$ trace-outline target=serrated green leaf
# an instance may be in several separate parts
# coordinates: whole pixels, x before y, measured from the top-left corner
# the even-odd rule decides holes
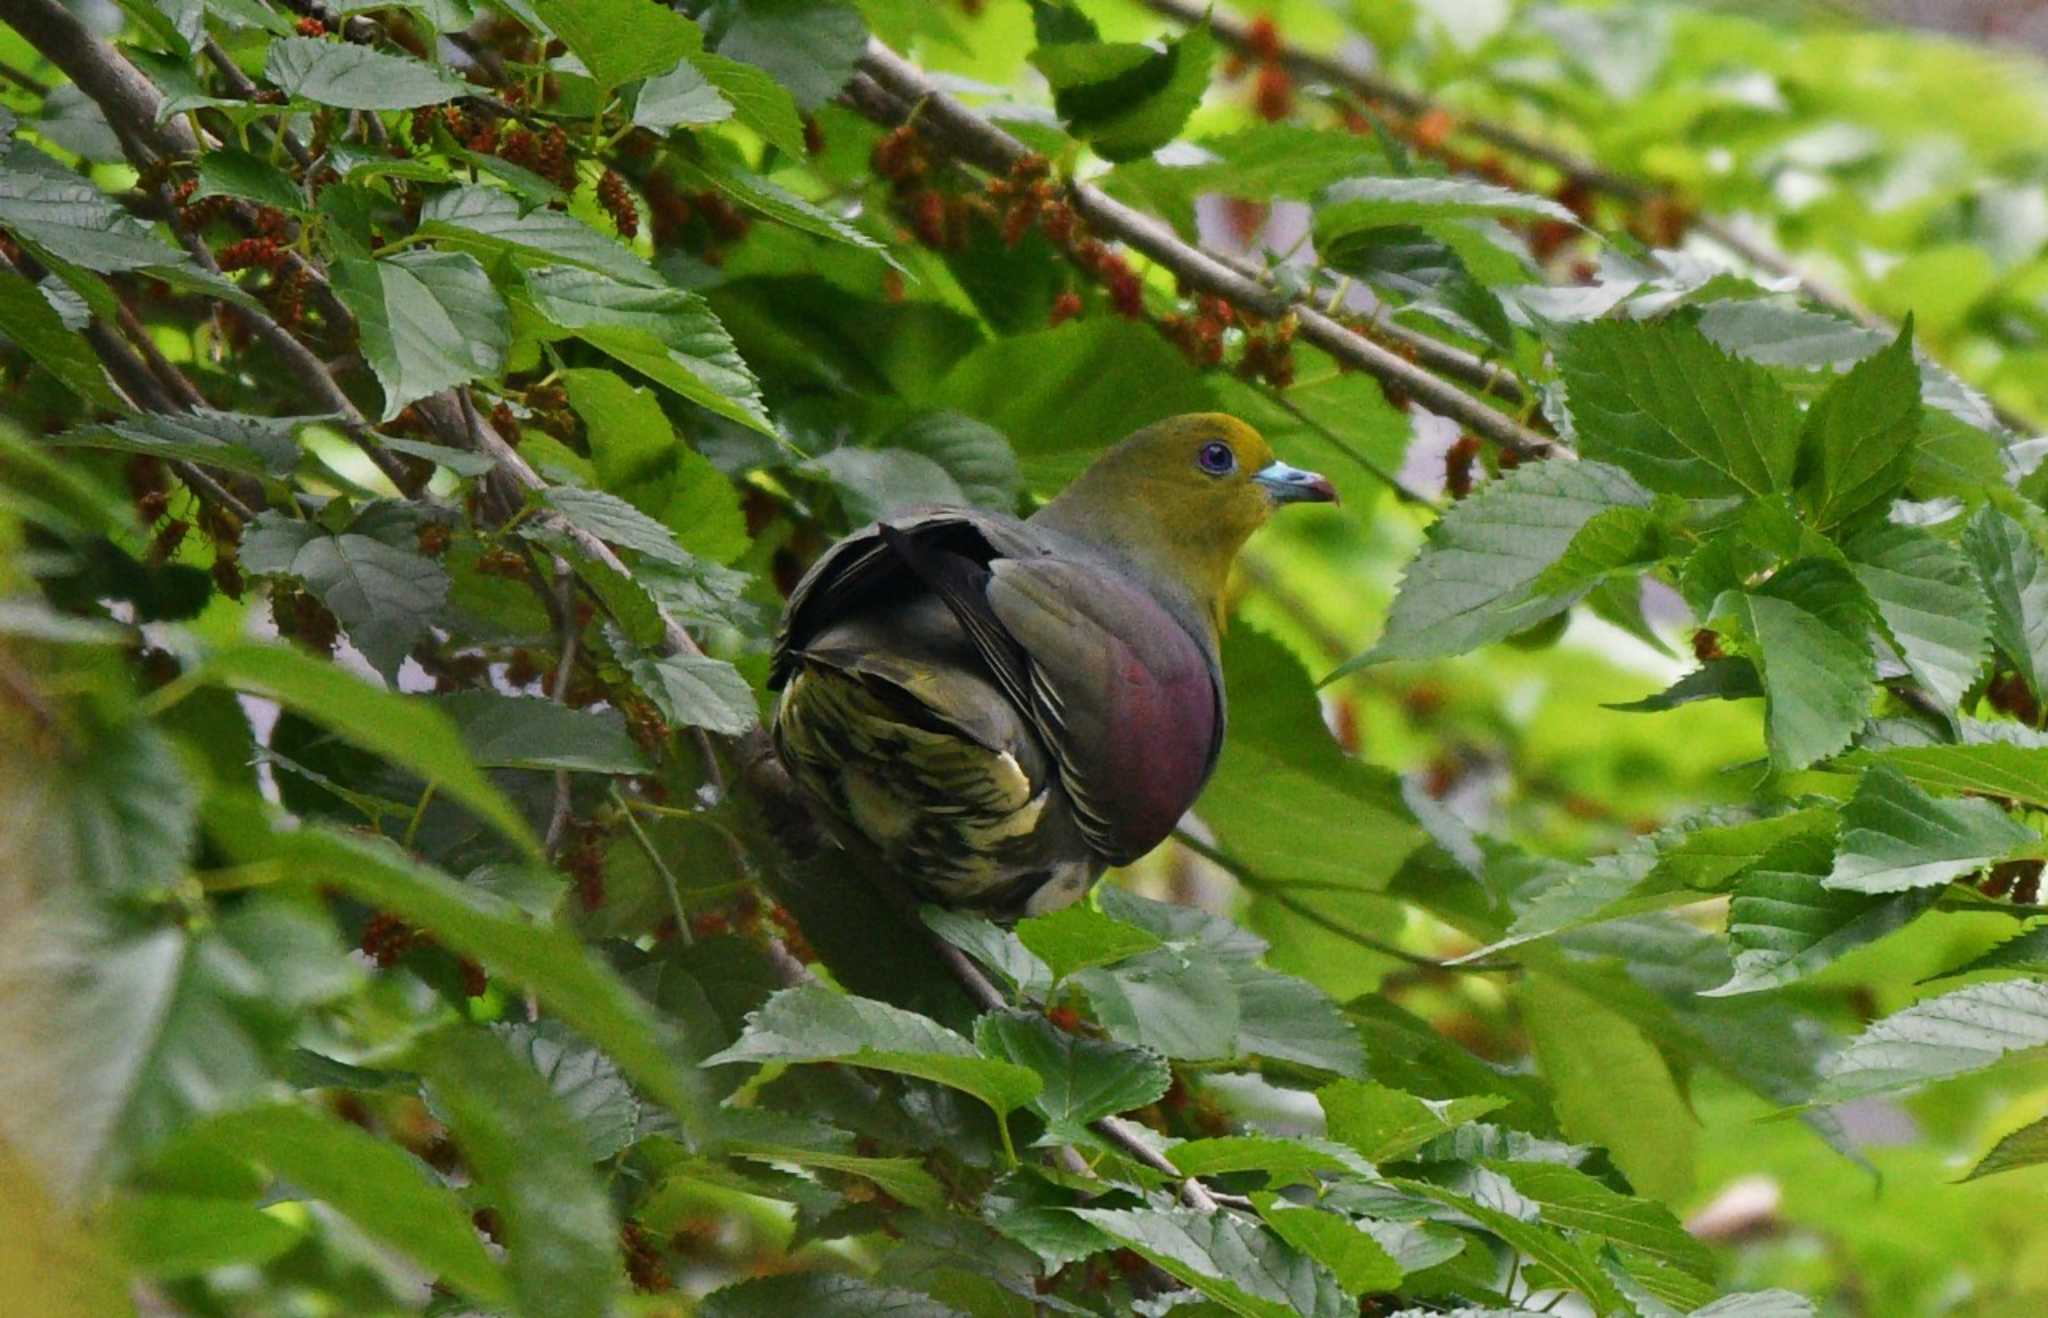
[[[1146,1050],[1087,1038],[1063,1031],[1039,1014],[1020,1012],[986,1014],[976,1022],[975,1041],[984,1055],[1029,1068],[1044,1082],[1030,1106],[1048,1121],[1043,1143],[1064,1143],[1081,1139],[1088,1123],[1155,1102],[1166,1092],[1172,1078],[1164,1059]]]
[[[1333,235],[1330,247],[1318,246],[1317,256],[1332,268],[1382,288],[1441,307],[1463,321],[1475,333],[1502,350],[1511,345],[1513,331],[1499,298],[1475,278],[1455,249],[1414,224],[1353,229]]]
[[[1408,570],[1380,640],[1366,654],[1337,669],[1338,675],[1365,664],[1457,654],[1499,639],[1567,608],[1593,581],[1554,582],[1541,594],[1535,588],[1595,516],[1618,507],[1648,507],[1652,497],[1623,470],[1595,462],[1526,464],[1455,504],[1431,529],[1429,539]]]
[[[678,288],[653,288],[621,281],[592,270],[552,267],[528,271],[526,285],[533,307],[543,318],[591,344],[691,402],[766,434],[776,433],[761,401],[758,383],[709,306],[697,295]]]
[[[666,286],[662,277],[624,245],[568,213],[544,207],[529,208],[508,192],[488,186],[465,185],[428,198],[421,211],[418,235],[437,239],[443,247],[461,248],[487,254],[508,253],[525,267],[570,264],[611,276],[613,280],[659,290]]]
[[[555,1318],[599,1318],[611,1311],[611,1297],[624,1276],[618,1257],[618,1229],[610,1204],[592,1171],[575,1121],[554,1098],[542,1077],[489,1033],[472,1026],[452,1026],[427,1041],[422,1068],[435,1109],[444,1116],[477,1181],[477,1190],[496,1207],[503,1225],[509,1274],[517,1312]]]
[[[1519,1162],[1490,1162],[1486,1165],[1507,1178],[1519,1193],[1539,1205],[1544,1223],[1596,1236],[1648,1256],[1701,1280],[1712,1279],[1717,1264],[1711,1249],[1690,1234],[1666,1206],[1646,1199],[1623,1195],[1578,1169],[1551,1163]]]
[[[118,403],[95,353],[83,338],[71,332],[37,286],[12,271],[0,270],[0,332],[51,373],[58,381],[90,406],[111,407]]]
[[[538,497],[574,527],[620,548],[629,549],[655,560],[684,565],[691,563],[691,556],[676,541],[666,527],[617,496],[600,491],[565,485],[547,488]]]
[[[1478,1117],[1508,1105],[1506,1099],[1491,1095],[1473,1095],[1446,1101],[1430,1101],[1374,1082],[1343,1080],[1316,1091],[1331,1138],[1349,1144],[1371,1163],[1398,1162],[1433,1140]]]
[[[450,592],[450,578],[443,567],[408,544],[393,544],[394,538],[412,539],[408,526],[383,527],[373,504],[344,533],[331,534],[319,525],[267,510],[251,523],[243,540],[240,561],[245,570],[257,576],[280,575],[297,578],[336,615],[350,640],[380,673],[391,679],[410,649],[438,615]]]
[[[1882,524],[1858,534],[1844,547],[1857,579],[1871,598],[1890,638],[1913,676],[1947,710],[1954,710],[1983,667],[1990,641],[1990,613],[1983,590],[1966,559],[1951,547],[1918,528]]]
[[[1090,1001],[1096,1017],[1114,1039],[1183,1060],[1212,1060],[1233,1057],[1237,1053],[1239,1005],[1235,988],[1224,962],[1200,947],[1159,948],[1111,967],[1097,967],[1081,970],[1074,979]]]
[[[972,418],[949,412],[932,412],[919,416],[897,428],[881,441],[882,448],[908,451],[932,460],[951,477],[968,503],[991,511],[1012,512],[1023,490],[1017,459],[1007,438],[994,428]]]
[[[1208,88],[1216,45],[1205,21],[1175,38],[1144,45],[1090,41],[1042,42],[1029,57],[1053,88],[1055,106],[1074,134],[1088,141],[1103,158],[1117,163],[1145,156],[1174,139]]]
[[[198,786],[170,738],[150,722],[135,720],[103,730],[77,759],[63,765],[63,816],[52,822],[68,834],[78,878],[107,893],[144,898],[161,896],[184,876],[197,835]]]
[[[584,420],[593,462],[601,485],[667,526],[685,549],[723,563],[737,557],[750,544],[737,493],[728,479],[674,431],[653,395],[604,370],[578,369],[562,374],[571,405]]]
[[[180,1195],[153,1194],[121,1196],[108,1205],[99,1224],[125,1261],[141,1275],[166,1280],[181,1279],[228,1267],[259,1267],[298,1245],[307,1236],[304,1229],[237,1200]]]
[[[1299,1181],[1313,1183],[1322,1172],[1373,1179],[1377,1171],[1351,1147],[1334,1141],[1298,1136],[1232,1135],[1186,1140],[1167,1150],[1168,1159],[1185,1174],[1198,1177],[1252,1171],[1267,1172],[1270,1183],[1277,1186]]]
[[[533,0],[534,11],[579,59],[602,93],[628,82],[668,72],[681,61],[702,49],[702,33],[686,18],[654,0]]]
[[[1471,179],[1408,177],[1365,177],[1336,182],[1321,193],[1315,209],[1315,243],[1318,251],[1340,244],[1345,236],[1372,228],[1502,216],[1533,216],[1576,225],[1576,216],[1554,200]]]
[[[192,194],[195,200],[213,196],[237,197],[291,213],[304,213],[310,209],[306,198],[289,174],[262,158],[234,148],[223,148],[201,154],[198,163],[198,185]]]
[[[831,1315],[835,1318],[965,1318],[961,1311],[917,1291],[881,1286],[848,1274],[814,1270],[741,1281],[708,1293],[693,1311],[703,1318],[778,1318],[798,1314]]]
[[[760,722],[754,690],[731,663],[704,655],[674,654],[656,657],[636,657],[627,663],[628,674],[656,705],[665,720],[676,727],[700,727],[723,736],[740,736]]]
[[[1401,1265],[1366,1229],[1337,1213],[1261,1201],[1260,1216],[1282,1239],[1308,1257],[1328,1267],[1346,1293],[1360,1295],[1391,1291],[1398,1286],[1404,1273]]]
[[[300,427],[326,418],[311,416],[263,417],[201,409],[189,412],[164,414],[143,414],[72,431],[51,441],[54,445],[103,448],[170,458],[182,458],[229,470],[286,477],[295,470],[301,454],[295,435]]]
[[[799,7],[749,4],[738,7],[719,35],[718,54],[764,69],[790,92],[799,111],[811,114],[838,94],[854,74],[869,35],[861,13],[850,4],[826,2]]]
[[[1814,402],[1807,413],[1800,442],[1799,499],[1808,519],[1816,528],[1826,528],[1886,504],[1901,489],[1913,467],[1921,423],[1920,377],[1913,355],[1911,318],[1890,347],[1861,361]]]
[[[433,703],[455,722],[475,762],[483,768],[554,769],[603,774],[635,774],[650,771],[648,760],[626,729],[624,719],[617,711],[577,709],[542,697],[523,697],[490,690],[464,690],[435,697]]]
[[[1820,1065],[1821,1084],[1815,1099],[1823,1104],[1902,1090],[1989,1067],[2014,1051],[2048,1045],[2048,983],[2030,980],[2011,980],[1974,985],[1916,1003],[1877,1021]]]
[[[835,488],[848,522],[856,525],[877,520],[893,512],[915,505],[961,506],[967,499],[950,474],[933,459],[905,449],[875,449],[840,447],[820,455],[800,468],[805,474],[828,482]]]
[[[1045,915],[1029,917],[1017,923],[1015,932],[1022,945],[1047,965],[1056,981],[1088,967],[1110,965],[1159,947],[1162,940],[1148,931],[1114,919],[1081,903]]]
[[[1928,907],[1936,894],[1932,889],[1884,897],[1832,890],[1824,881],[1835,862],[1827,838],[1814,835],[1791,838],[1777,846],[1736,883],[1729,910],[1729,938],[1735,953],[1733,973],[1726,983],[1703,992],[1703,996],[1728,996],[1778,987],[1805,978],[1850,951],[1898,929]]]
[[[452,724],[422,701],[388,693],[332,665],[307,657],[288,647],[245,644],[213,650],[196,672],[196,678],[277,702],[332,730],[340,737],[438,785],[439,792],[467,806],[531,856],[538,856],[541,847],[526,821],[476,767]]]
[[[271,41],[265,63],[265,77],[291,98],[349,110],[401,110],[447,102],[470,92],[470,86],[450,70],[417,59],[350,43],[295,36]]]
[[[1966,1181],[2048,1162],[2048,1117],[2044,1117],[2004,1136],[1962,1179]]]
[[[916,1076],[973,1094],[1000,1117],[1035,1098],[1044,1085],[1037,1073],[1026,1067],[982,1057],[968,1040],[921,1015],[872,1000],[839,993],[815,984],[780,991],[750,1016],[739,1041],[703,1061],[705,1067],[748,1062],[839,1062]]]
[[[2041,835],[2011,819],[1995,803],[1971,799],[1939,799],[1919,790],[1896,770],[1880,764],[1866,770],[1851,801],[1843,808],[1840,844],[1826,888],[1876,894],[1939,886],[2015,853],[2042,847]]]
[[[1869,606],[1854,578],[1839,563],[1815,558],[1793,562],[1753,591],[1727,593],[1716,605],[1712,622],[1726,618],[1744,639],[1761,678],[1766,704],[1766,739],[1774,766],[1787,770],[1799,769],[1839,752],[1862,725],[1871,703],[1875,664],[1866,636]]]
[[[1559,359],[1583,456],[1624,467],[1651,491],[1698,498],[1761,496],[1792,488],[1802,421],[1793,400],[1763,367],[1726,356],[1693,327],[1672,322],[1639,323],[1599,321],[1574,329]]]
[[[1692,1189],[1697,1123],[1656,1045],[1634,1023],[1573,986],[1547,975],[1531,977],[1521,1000],[1523,1018],[1543,1074],[1556,1089],[1555,1106],[1563,1129],[1574,1138],[1607,1146],[1615,1163],[1641,1192],[1666,1201],[1681,1199]],[[1627,1094],[1626,1103],[1614,1102],[1615,1094]]]
[[[1419,1182],[1396,1182],[1401,1188],[1454,1207],[1548,1270],[1562,1285],[1585,1296],[1597,1313],[1627,1312],[1626,1304],[1600,1265],[1592,1248],[1498,1204],[1500,1188],[1535,1212],[1534,1204],[1522,1199],[1504,1177],[1481,1170],[1473,1180],[1473,1194]]]
[[[1237,1315],[1253,1318],[1334,1318],[1354,1310],[1333,1274],[1262,1225],[1228,1213],[1205,1213],[1184,1209],[1074,1209],[1077,1216]]]
[[[1253,961],[1232,960],[1225,963],[1238,997],[1238,1052],[1355,1077],[1365,1073],[1365,1054],[1355,1029],[1330,995],[1308,980],[1277,972]]]
[[[1763,686],[1755,665],[1746,659],[1727,657],[1708,661],[1700,668],[1683,676],[1665,690],[1636,701],[1608,704],[1606,708],[1624,712],[1641,713],[1665,712],[1684,705],[1706,700],[1733,700],[1763,697]]]
[[[1917,786],[1933,790],[2002,797],[2037,807],[2048,807],[2048,746],[2028,746],[1996,741],[1961,745],[1906,746],[1855,752],[1843,758],[1843,766],[1852,768],[1878,764],[1894,769]]]
[[[158,236],[150,227],[130,215],[94,183],[63,168],[50,157],[17,139],[0,151],[0,228],[8,229],[60,261],[100,274],[165,267],[188,267],[186,255]]]
[[[200,1124],[183,1137],[212,1150],[214,1157],[251,1159],[267,1167],[294,1190],[326,1202],[350,1217],[367,1233],[400,1252],[434,1276],[483,1304],[506,1304],[511,1297],[506,1277],[485,1251],[460,1200],[399,1148],[354,1126],[304,1106],[279,1104],[223,1113]]]
[[[2024,680],[2037,701],[2048,700],[2048,558],[2018,522],[1989,506],[1980,509],[1965,528],[1961,546],[1975,568],[1991,605],[1990,630],[1996,649]]]
[[[409,404],[441,390],[495,374],[502,366],[510,339],[505,307],[476,259],[460,252],[411,251],[374,261],[344,258],[332,270],[333,289],[357,320],[364,356],[375,372],[386,396],[382,420],[389,422]]]
[[[1941,973],[1937,978],[1957,976],[1985,970],[2013,970],[2039,975],[2048,974],[2048,925],[2040,925],[2014,935],[1967,962]]]

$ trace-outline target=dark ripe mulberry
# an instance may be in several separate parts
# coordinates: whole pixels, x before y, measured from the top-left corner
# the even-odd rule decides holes
[[[209,570],[216,588],[231,599],[240,600],[245,592],[246,584],[236,555],[226,552],[219,552]]]
[[[1049,240],[1058,246],[1065,247],[1071,242],[1078,228],[1078,220],[1072,209],[1064,201],[1054,200],[1043,206],[1039,221],[1041,229]]]
[[[1053,301],[1049,316],[1049,325],[1056,327],[1079,315],[1083,308],[1082,300],[1078,294],[1070,290],[1058,294]]]
[[[607,168],[600,179],[597,189],[598,201],[613,219],[621,236],[631,240],[638,233],[638,214],[633,198],[624,178],[616,170]]]
[[[152,541],[148,553],[148,561],[153,565],[161,565],[174,557],[191,528],[190,523],[182,519],[172,519],[164,524]]]
[[[381,969],[390,969],[418,939],[418,933],[394,916],[381,912],[372,916],[366,925],[360,941],[360,950]]]
[[[1261,118],[1270,122],[1282,121],[1288,117],[1293,107],[1293,80],[1287,70],[1279,63],[1267,63],[1260,68],[1254,87],[1253,98],[1254,110]]]
[[[252,268],[276,269],[286,258],[287,252],[274,237],[259,236],[238,240],[227,245],[216,254],[216,261],[223,273]]]
[[[498,156],[506,162],[539,173],[540,153],[540,141],[532,131],[523,127],[515,127],[501,135],[498,150]]]
[[[299,36],[317,38],[326,35],[327,30],[325,24],[318,18],[308,16],[299,18],[295,25],[295,30]]]
[[[947,210],[945,196],[933,189],[924,189],[911,199],[911,215],[916,235],[925,245],[935,248],[944,248],[947,244]]]
[[[1476,464],[1481,442],[1475,435],[1462,434],[1448,449],[1445,456],[1445,489],[1452,499],[1461,500],[1469,495],[1473,488]]]
[[[1244,45],[1248,54],[1259,61],[1268,62],[1278,60],[1282,55],[1281,40],[1276,25],[1271,16],[1262,14],[1256,17],[1246,25]]]
[[[440,522],[425,522],[419,528],[416,534],[418,547],[421,553],[430,557],[440,557],[447,551],[452,539],[452,532],[447,524]]]
[[[558,125],[551,125],[540,144],[535,171],[566,191],[574,189],[576,182],[575,166],[569,152],[569,142],[566,132]]]
[[[803,131],[805,150],[808,155],[815,156],[823,152],[826,144],[822,129],[816,117],[811,115],[803,121]]]
[[[1031,228],[1038,215],[1038,205],[1027,196],[1015,200],[1004,215],[1001,231],[1001,239],[1006,247],[1014,247]]]
[[[1726,657],[1718,633],[1710,629],[1703,628],[1695,631],[1691,638],[1691,646],[1696,659],[1702,664]]]

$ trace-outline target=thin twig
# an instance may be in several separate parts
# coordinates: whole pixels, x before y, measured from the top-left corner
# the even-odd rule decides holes
[[[1271,319],[1293,313],[1301,337],[1341,360],[1403,390],[1424,407],[1452,419],[1497,446],[1528,459],[1561,454],[1558,444],[1310,305],[1267,286],[1226,259],[1182,241],[1168,225],[1084,183],[1068,187],[1068,202],[1094,232],[1115,238],[1174,274],[1184,286],[1217,296]],[[925,74],[879,41],[871,39],[849,91],[855,105],[873,117],[901,117],[904,106],[916,106],[917,122],[961,160],[993,172],[1005,172],[1031,152],[1022,142],[937,89]]]
[[[224,49],[211,37],[203,43],[203,53],[219,72],[234,96],[245,101],[253,100],[259,90]],[[275,120],[278,139],[301,168],[309,168],[312,162],[312,155],[289,127],[286,118],[280,113]]]
[[[1249,890],[1335,935],[1367,949],[1418,967],[1441,971],[1478,973],[1519,971],[1521,966],[1511,962],[1446,962],[1410,951],[1352,928],[1286,892],[1287,885],[1265,879],[1242,862],[1184,830],[1176,830],[1173,836],[1176,841],[1224,870]]]
[[[554,591],[549,595],[560,641],[559,655],[550,697],[554,703],[564,706],[577,656],[580,631],[576,619],[575,581],[569,564],[558,556],[551,556],[554,575]],[[555,773],[553,805],[544,839],[544,850],[551,859],[555,856],[572,811],[573,777],[567,769],[558,768]]]
[[[615,779],[611,782],[611,794],[631,835],[662,881],[677,928],[677,938],[686,946],[693,942],[688,916],[681,899],[679,881],[643,828]],[[785,946],[783,955],[789,955]]]
[[[0,62],[0,79],[9,82],[31,95],[39,97],[45,96],[52,90],[48,85],[24,71],[4,62]]]

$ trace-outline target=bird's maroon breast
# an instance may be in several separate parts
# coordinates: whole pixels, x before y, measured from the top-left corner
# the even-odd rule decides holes
[[[1125,854],[1133,859],[1165,839],[1199,794],[1209,773],[1217,730],[1217,700],[1213,677],[1202,654],[1175,623],[1166,622],[1173,631],[1152,647],[1161,654],[1144,660],[1121,642],[1111,703],[1103,800],[1113,806],[1112,818]]]

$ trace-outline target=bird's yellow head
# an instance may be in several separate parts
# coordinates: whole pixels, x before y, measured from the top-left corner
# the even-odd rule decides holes
[[[1196,413],[1169,418],[1135,432],[1102,455],[1037,515],[1036,521],[1111,547],[1164,582],[1184,586],[1195,602],[1220,623],[1220,603],[1231,563],[1244,543],[1283,503],[1337,501],[1336,491],[1324,477],[1281,463],[1258,431],[1234,417],[1219,413]]]

